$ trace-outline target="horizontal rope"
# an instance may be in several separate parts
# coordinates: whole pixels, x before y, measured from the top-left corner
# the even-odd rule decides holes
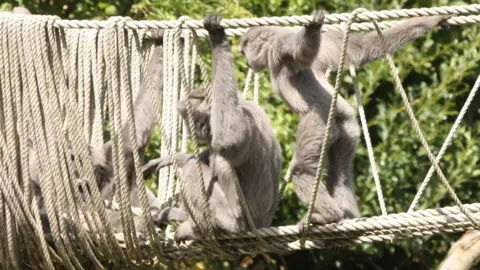
[[[423,16],[442,15],[457,15],[446,22],[450,25],[456,25],[480,23],[480,4],[472,4],[470,5],[448,6],[425,8],[375,11],[362,12],[357,16],[355,21],[365,23],[353,23],[351,29],[353,31],[366,31],[375,29],[373,24],[364,22],[379,21],[389,19],[397,19]],[[223,19],[221,25],[227,29],[228,36],[237,36],[243,34],[248,27],[257,26],[278,25],[278,26],[307,24],[311,22],[311,15],[302,15],[300,16],[283,16],[271,17],[249,18],[239,18]],[[165,21],[141,20],[137,21],[129,20],[121,24],[128,29],[142,29],[146,30],[151,29],[173,29],[178,25],[178,21],[173,20]],[[78,29],[82,28],[99,29],[107,28],[108,22],[105,20],[55,20],[53,24],[56,27],[60,27],[66,29]],[[325,20],[324,31],[340,30],[343,29],[341,25],[332,25],[348,21],[350,13],[341,13],[339,14],[330,14],[326,15]],[[185,29],[193,28],[199,29],[203,28],[203,20],[186,20],[181,27]],[[384,22],[379,24],[381,29],[392,27],[399,22]],[[206,31],[201,31],[200,36],[206,35]],[[460,15],[478,15],[476,16],[458,16]]]
[[[459,15],[480,14],[480,4],[473,4],[471,5],[447,6],[428,8],[389,10],[364,12],[358,15],[356,21],[366,22],[378,20],[406,18],[423,16],[440,15]],[[311,15],[301,15],[299,16],[285,16],[271,17],[249,18],[235,18],[222,20],[221,25],[225,28],[245,28],[255,26],[280,25],[297,25],[311,23]],[[125,27],[132,29],[173,29],[178,25],[178,21],[154,21],[140,20],[126,22]],[[67,20],[66,20],[59,20],[53,24],[65,28],[105,28],[108,22],[104,21]],[[340,14],[329,14],[325,16],[324,24],[332,24],[347,21],[351,13],[342,13]],[[203,28],[203,20],[187,20],[182,26],[182,28]]]
[[[391,240],[443,233],[459,232],[474,229],[471,223],[457,207],[443,207],[445,208],[423,210],[409,213],[403,213],[372,217],[364,217],[321,226],[317,225],[310,228],[305,246],[300,245],[298,227],[295,225],[274,227],[258,229],[258,233],[270,245],[285,252],[304,249],[342,246]],[[245,234],[218,235],[218,240],[224,249],[234,253],[250,254],[254,251],[269,252],[268,248],[258,244],[254,234],[250,232]],[[164,252],[166,257],[171,259],[200,257],[206,254],[218,256],[214,251],[208,249],[206,244],[201,241],[178,245],[173,243],[173,233],[167,233]],[[480,203],[464,204],[465,209],[475,220],[480,221]],[[117,239],[123,247],[123,238],[122,234],[116,234]],[[145,249],[150,244],[147,240],[140,244]],[[164,234],[158,229],[158,234]],[[326,244],[322,240],[329,240]]]
[[[451,26],[465,25],[472,24],[480,23],[480,15],[470,15],[466,16],[456,16],[451,18],[446,21],[446,25]],[[357,31],[355,32],[366,31],[370,31],[375,30],[375,25],[371,22],[363,22],[361,23],[353,23],[351,27],[351,31]],[[322,32],[337,31],[344,31],[344,22],[339,24],[322,25]],[[249,30],[249,28],[233,28],[225,30],[228,36],[241,36]],[[378,24],[381,30],[391,28],[403,22],[405,20],[397,20],[393,21],[387,21],[379,22]],[[196,32],[199,37],[208,37],[208,32],[203,29],[197,29]],[[183,35],[191,34],[189,33],[192,31],[184,29]],[[152,37],[151,33],[147,33],[145,37]]]

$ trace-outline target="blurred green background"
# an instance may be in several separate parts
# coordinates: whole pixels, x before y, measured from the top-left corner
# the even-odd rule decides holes
[[[468,94],[480,72],[480,32],[478,24],[442,30],[436,29],[398,51],[394,56],[401,77],[423,131],[434,153],[438,152]],[[414,0],[374,1],[335,0],[325,1],[299,0],[219,0],[215,1],[163,0],[123,0],[111,1],[79,0],[19,1],[3,0],[0,11],[7,11],[18,5],[23,5],[35,14],[51,14],[70,19],[104,19],[112,15],[129,16],[134,19],[173,20],[183,15],[199,20],[213,11],[228,17],[250,17],[295,15],[310,14],[315,8],[323,8],[332,13],[350,12],[354,9],[361,7],[371,10],[378,10],[471,4],[476,1]],[[410,122],[385,60],[380,60],[359,69],[358,76],[386,203],[389,213],[406,211],[430,165],[427,157],[412,129]],[[343,249],[339,251],[323,250],[300,251],[284,257],[288,269],[431,269],[436,267],[446,254],[450,245],[461,234],[451,234],[419,238],[387,244],[380,243],[360,245]],[[480,98],[476,97],[448,150],[440,164],[447,178],[463,203],[472,203],[479,200],[480,177],[478,136],[480,132]],[[282,145],[284,161],[284,173],[294,150],[295,136],[298,119],[279,98],[271,94],[268,73],[264,72],[261,78],[261,92],[260,101],[275,125],[277,137]],[[355,184],[362,216],[372,216],[380,213],[366,148],[362,137],[355,161]],[[305,207],[301,206],[289,184],[274,220],[274,225],[295,224],[305,213]],[[420,203],[419,209],[432,208],[453,205],[445,190],[435,174]],[[202,263],[186,262],[181,266],[196,269],[242,269],[238,265],[220,262],[206,258]],[[341,94],[355,104],[350,76],[344,71]],[[239,87],[243,87],[247,69],[244,61],[235,48]],[[148,158],[159,157],[160,141],[157,131],[147,151]],[[208,64],[210,60],[209,49],[205,46],[203,57]],[[274,257],[271,266],[280,269],[281,261]],[[156,189],[155,179],[148,182],[151,188]]]

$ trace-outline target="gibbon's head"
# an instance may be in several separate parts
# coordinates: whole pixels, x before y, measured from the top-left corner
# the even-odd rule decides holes
[[[274,26],[259,26],[250,28],[241,38],[239,46],[239,50],[246,58],[247,64],[254,72],[258,72],[268,67],[268,52],[271,45],[273,37],[277,34],[278,27]]]
[[[15,7],[14,9],[13,7],[12,13],[16,14],[20,14],[31,15],[31,12],[27,9],[23,7]]]
[[[184,120],[188,122],[187,103],[187,98],[190,102],[192,110],[192,114],[196,132],[197,141],[201,143],[209,142],[211,138],[210,119],[210,112],[211,106],[207,100],[207,90],[203,88],[195,88],[192,92],[188,94],[185,100],[179,101],[177,108],[178,112]],[[189,125],[187,125],[187,132],[190,137],[191,131]]]

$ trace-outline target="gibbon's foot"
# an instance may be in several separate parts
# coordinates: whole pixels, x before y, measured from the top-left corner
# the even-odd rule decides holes
[[[224,28],[220,25],[220,22],[223,20],[223,16],[216,14],[211,14],[204,18],[203,22],[205,30],[206,30],[209,32],[222,29]]]
[[[189,240],[196,240],[196,236],[193,228],[190,223],[191,222],[182,222],[177,228],[175,232],[174,239],[174,241],[178,244],[184,243],[185,242]]]
[[[328,14],[325,10],[321,9],[317,10],[315,10],[312,14],[312,22],[306,25],[305,26],[309,28],[319,28],[323,25],[324,19],[326,14]]]

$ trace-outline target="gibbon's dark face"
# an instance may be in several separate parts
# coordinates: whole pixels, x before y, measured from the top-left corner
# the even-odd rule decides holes
[[[211,105],[207,102],[206,97],[206,90],[201,88],[195,89],[188,95],[185,100],[180,101],[177,106],[177,109],[181,116],[185,121],[188,121],[187,103],[187,99],[189,100],[192,108],[192,114],[196,132],[197,141],[201,143],[206,143],[210,142],[211,137],[210,120],[210,113]],[[187,132],[190,137],[191,134],[190,125],[187,125]]]

